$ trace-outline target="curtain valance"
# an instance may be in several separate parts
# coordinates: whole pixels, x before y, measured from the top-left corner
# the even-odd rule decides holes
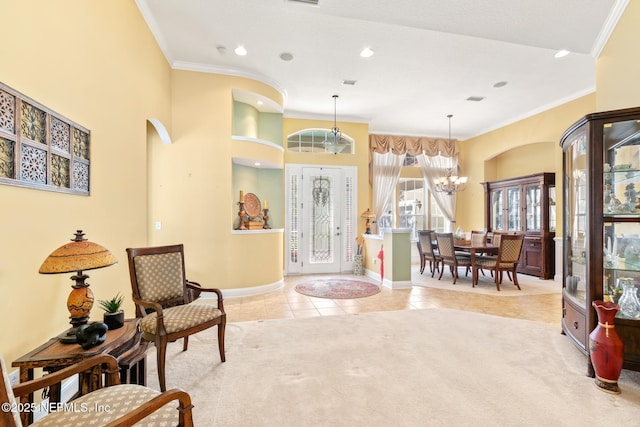
[[[398,155],[406,154],[417,155],[424,154],[429,157],[432,157],[440,155],[446,157],[455,157],[458,153],[458,147],[457,140],[452,140],[437,138],[385,135],[378,135],[370,134],[370,151],[382,154],[389,152]]]

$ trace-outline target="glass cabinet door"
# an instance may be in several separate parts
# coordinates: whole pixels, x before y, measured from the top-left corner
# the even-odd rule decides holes
[[[588,222],[587,199],[587,168],[586,135],[583,128],[579,128],[570,138],[571,143],[566,152],[565,179],[567,183],[567,195],[566,193],[568,211],[565,220],[567,230],[565,243],[568,249],[567,266],[565,281],[565,295],[573,300],[582,307],[586,307],[586,282],[587,262],[586,253]]]
[[[525,187],[526,213],[526,231],[540,231],[542,222],[541,207],[541,189],[540,185],[534,185]]]
[[[521,199],[520,201],[521,192],[520,188],[507,188],[507,209],[508,231],[521,231]]]
[[[491,221],[492,219],[491,229],[499,231],[504,230],[503,219],[503,190],[495,190],[491,192]]]
[[[640,286],[640,216],[640,145],[640,125],[636,119],[607,124],[603,128],[604,147],[603,158],[603,180],[604,245],[603,294],[606,298],[618,303],[620,307],[617,317],[640,320],[640,305],[638,301]]]

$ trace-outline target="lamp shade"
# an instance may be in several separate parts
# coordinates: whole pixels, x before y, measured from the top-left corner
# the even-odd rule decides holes
[[[45,260],[39,269],[39,273],[46,274],[53,274],[73,272],[100,268],[112,265],[118,262],[109,250],[100,245],[84,239],[82,231],[78,230],[76,234],[76,239],[60,247],[52,252]]]
[[[361,217],[368,220],[372,220],[376,218],[374,213],[368,208],[366,211],[361,214]]]

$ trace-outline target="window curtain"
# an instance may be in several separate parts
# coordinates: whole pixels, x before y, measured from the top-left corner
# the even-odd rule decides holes
[[[455,220],[456,194],[449,195],[445,193],[436,191],[434,183],[436,179],[445,176],[448,168],[458,170],[457,157],[446,157],[441,155],[429,156],[423,153],[416,157],[430,192],[432,196],[447,220],[454,224]]]
[[[388,201],[399,178],[400,169],[407,153],[416,156],[424,177],[433,197],[445,216],[451,223],[455,223],[455,206],[456,198],[455,194],[449,195],[435,191],[434,183],[435,179],[446,175],[446,171],[450,168],[458,171],[458,147],[457,140],[435,138],[383,135],[370,135],[370,149],[373,153],[373,173],[374,209],[377,218],[382,214],[382,210]],[[381,183],[376,186],[377,175],[376,170],[376,154],[388,154],[398,157],[403,156],[399,163],[397,175],[390,190],[383,189],[383,185],[387,186],[391,182]],[[380,192],[389,191],[387,195],[379,194],[378,187]]]
[[[373,208],[376,218],[380,218],[384,212],[385,207],[392,196],[399,179],[401,170],[406,153],[400,154],[395,154],[391,152],[383,153],[373,152]]]

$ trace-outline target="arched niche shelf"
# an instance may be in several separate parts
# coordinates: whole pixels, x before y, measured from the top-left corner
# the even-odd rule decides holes
[[[155,129],[159,136],[163,144],[172,144],[171,138],[166,128],[162,123],[161,121],[155,118],[149,118],[148,120],[152,125]]]

